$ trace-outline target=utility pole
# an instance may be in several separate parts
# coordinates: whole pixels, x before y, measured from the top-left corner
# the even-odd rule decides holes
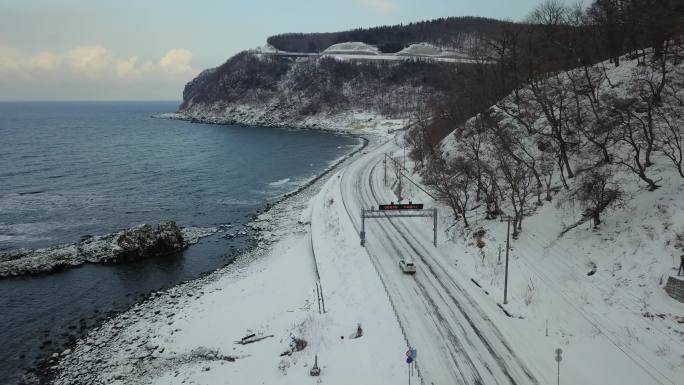
[[[438,215],[437,208],[433,208],[433,243],[436,248],[437,246],[437,228],[438,224],[437,215]]]
[[[508,279],[509,257],[509,251],[510,245],[509,247],[510,237],[510,216],[508,217],[507,232],[506,251],[505,272],[505,277],[504,298],[504,304],[507,304],[507,287]]]
[[[362,209],[362,225],[360,235],[360,244],[361,246],[365,246],[365,217],[366,219],[365,211],[366,210]]]
[[[383,162],[384,170],[384,181],[385,187],[387,184],[387,155],[388,154],[384,153],[384,158]]]
[[[557,363],[557,385],[560,385],[560,363],[562,360],[562,354],[563,350],[561,348],[557,348],[555,351],[555,359]]]
[[[406,144],[404,141],[403,152],[403,170],[406,170]]]

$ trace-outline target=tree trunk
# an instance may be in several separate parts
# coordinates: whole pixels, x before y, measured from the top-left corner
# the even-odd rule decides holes
[[[574,174],[569,163],[569,161],[566,148],[567,146],[564,140],[562,139],[561,138],[560,145],[560,149],[562,160],[567,170],[568,176],[570,179],[574,178]]]
[[[600,213],[598,209],[593,212],[592,216],[594,224],[594,228],[599,228],[597,227],[601,224]]]

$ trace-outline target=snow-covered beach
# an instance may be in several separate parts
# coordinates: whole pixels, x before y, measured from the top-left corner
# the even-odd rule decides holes
[[[200,277],[229,263],[252,244],[253,230],[243,226],[268,204],[308,182],[362,143],[349,136],[299,130],[268,129],[253,130],[232,126],[201,125],[150,118],[157,111],[169,111],[177,107],[176,103],[142,103],[22,104],[16,113],[4,107],[0,126],[10,145],[3,154],[7,162],[0,195],[0,254],[8,254],[9,258],[0,257],[0,269],[10,276],[0,279],[0,319],[6,327],[0,334],[0,383],[18,383],[23,375],[33,373],[37,360],[65,350],[72,340],[143,299],[152,292]],[[155,224],[168,219],[176,221],[188,248],[163,256],[114,262],[119,234],[143,223]],[[47,134],[29,138],[42,131],[59,130],[59,139]],[[36,125],[35,132],[25,130],[11,122]],[[42,125],[38,120],[50,115],[53,125]],[[304,158],[291,157],[299,151],[312,154]],[[31,163],[21,160],[34,151]],[[87,116],[75,124],[71,116]],[[291,179],[287,183],[271,185],[286,178]],[[61,150],[52,151],[56,140]],[[152,147],[163,150],[149,152]]]
[[[350,227],[350,223],[339,223],[331,230],[328,216],[337,216],[340,212],[329,213],[327,209],[335,198],[326,199],[323,195],[331,183],[339,183],[339,176],[334,166],[346,160],[348,155],[296,194],[290,194],[251,223],[252,228],[259,229],[258,246],[231,265],[201,279],[152,295],[151,299],[118,316],[92,332],[63,355],[53,358],[56,383],[201,383],[231,377],[241,383],[303,383],[317,354],[324,378],[347,378],[341,375],[353,367],[360,381],[384,382],[388,373],[396,373],[396,379],[404,377],[399,363],[405,343],[385,295],[368,297],[368,293],[383,293],[372,267],[360,248],[354,256],[329,247],[335,243],[344,244],[354,240],[343,238],[351,233],[338,226]],[[281,353],[289,350],[292,337],[307,340],[307,347],[281,357]],[[235,344],[251,334],[265,338],[251,344]],[[324,305],[317,302],[315,287],[323,292]],[[360,324],[364,332],[362,337],[354,338]],[[380,139],[374,136],[371,146],[376,146]],[[388,349],[396,354],[390,357],[384,354]]]

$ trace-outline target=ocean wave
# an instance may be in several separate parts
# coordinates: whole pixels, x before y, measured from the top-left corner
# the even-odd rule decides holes
[[[278,187],[283,185],[289,183],[291,179],[289,178],[285,178],[274,182],[268,183],[269,186],[274,187]]]

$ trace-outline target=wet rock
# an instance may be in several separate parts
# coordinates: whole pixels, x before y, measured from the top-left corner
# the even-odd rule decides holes
[[[174,221],[165,221],[156,226],[147,225],[143,225],[131,230],[124,231],[116,237],[115,242],[117,247],[114,251],[112,260],[116,262],[138,260],[153,257],[167,255],[182,250],[186,245],[180,230]]]
[[[165,221],[155,225],[142,225],[134,228],[103,236],[87,237],[77,244],[69,245],[63,245],[41,249],[18,249],[0,253],[0,278],[14,276],[44,274],[67,268],[78,266],[85,263],[119,263],[160,256],[173,255],[179,252],[189,245],[184,238],[183,233],[174,221]],[[205,235],[194,230],[186,232],[192,235],[193,240]]]

